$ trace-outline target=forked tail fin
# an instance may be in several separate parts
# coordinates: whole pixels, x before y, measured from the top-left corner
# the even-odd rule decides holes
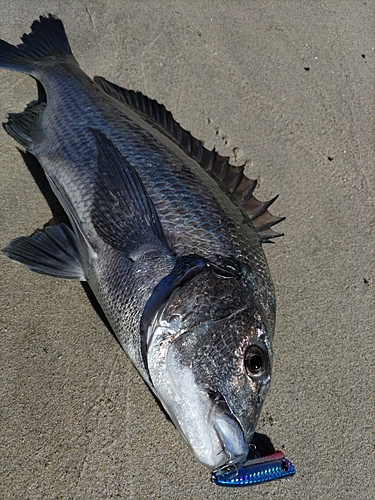
[[[21,38],[23,43],[17,46],[12,45],[3,40],[0,40],[0,68],[32,74],[35,66],[35,62],[45,57],[53,55],[72,55],[71,49],[64,28],[63,23],[58,19],[49,14],[48,17],[40,16],[39,21],[34,21],[32,25],[30,34],[24,34]]]

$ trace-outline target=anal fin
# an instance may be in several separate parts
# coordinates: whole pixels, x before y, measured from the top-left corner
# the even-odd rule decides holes
[[[78,242],[76,237],[72,230],[65,224],[49,227],[28,237],[20,237],[11,242],[2,252],[6,256],[12,260],[26,265],[31,270],[38,273],[59,278],[81,281],[85,281],[85,278],[79,252]]]

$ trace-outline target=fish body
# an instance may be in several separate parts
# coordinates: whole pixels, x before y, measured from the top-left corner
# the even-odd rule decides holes
[[[69,217],[71,228],[63,223],[30,237],[19,237],[4,250],[5,255],[39,273],[88,282],[122,346],[146,382],[161,402],[196,457],[211,470],[229,463],[243,463],[270,383],[275,315],[274,289],[261,243],[277,235],[270,227],[283,219],[271,216],[267,210],[270,203],[261,203],[251,195],[256,183],[243,176],[243,169],[232,166],[215,152],[211,152],[178,125],[164,107],[138,93],[122,89],[98,76],[93,80],[83,72],[72,54],[62,23],[51,15],[33,23],[31,33],[22,37],[23,42],[18,48],[0,40],[0,67],[29,74],[39,81],[39,99],[28,105],[23,113],[10,114],[4,129],[39,160],[53,190]]]

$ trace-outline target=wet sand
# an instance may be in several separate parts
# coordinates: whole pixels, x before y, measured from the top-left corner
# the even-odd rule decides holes
[[[265,248],[277,291],[278,311],[273,382],[257,429],[294,462],[298,473],[291,479],[238,490],[221,489],[210,483],[210,473],[196,462],[95,310],[81,284],[39,276],[3,258],[0,265],[0,357],[0,498],[5,499],[235,499],[370,499],[374,496],[373,455],[374,375],[374,118],[375,2],[365,2],[196,2],[65,1],[23,0],[15,2],[0,0],[0,37],[15,44],[38,16],[51,11],[63,20],[74,53],[82,68],[91,76],[98,74],[120,85],[140,91],[165,104],[182,126],[237,164],[246,162],[250,178],[259,178],[257,197],[264,200],[280,193],[272,213],[288,216],[280,228],[286,235]],[[31,234],[52,218],[51,210],[32,175],[40,176],[28,158],[29,171],[14,141],[2,130],[0,134],[0,221],[1,249],[15,237]],[[28,76],[1,70],[0,119],[5,122],[6,113],[21,111],[36,95],[35,82]]]

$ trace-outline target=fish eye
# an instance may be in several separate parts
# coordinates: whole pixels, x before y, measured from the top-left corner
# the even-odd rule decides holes
[[[262,349],[257,346],[250,346],[247,350],[245,354],[244,363],[245,363],[245,367],[249,376],[257,378],[263,375],[266,370],[268,366],[268,357]]]

